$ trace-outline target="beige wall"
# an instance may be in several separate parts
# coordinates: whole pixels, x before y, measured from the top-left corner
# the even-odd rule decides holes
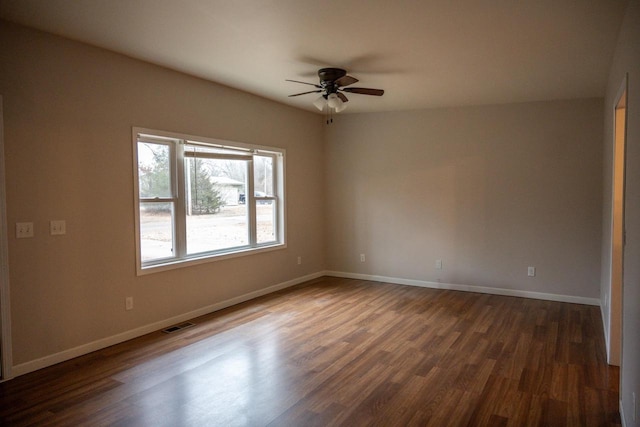
[[[327,266],[331,270],[452,284],[472,285],[591,298],[599,298],[601,215],[602,99],[580,100],[342,116],[327,130],[327,235],[328,239]],[[527,266],[536,266],[536,277],[527,277]],[[436,259],[442,259],[442,271],[435,268]],[[360,253],[367,255],[365,264],[359,261]]]
[[[629,4],[620,33],[612,66],[610,72],[605,101],[604,140],[604,156],[602,272],[601,289],[602,300],[609,299],[609,292],[611,268],[611,232],[613,141],[613,129],[615,101],[626,74],[628,73],[627,135],[625,211],[626,245],[624,249],[624,264],[622,313],[623,317],[621,377],[621,389],[620,398],[627,427],[640,426],[640,413],[633,419],[633,410],[632,393],[636,394],[640,408],[640,310],[638,306],[640,301],[640,42],[640,1],[632,0]],[[610,306],[604,306],[605,313],[604,318],[608,320]]]
[[[0,29],[0,93],[4,98],[5,141],[8,218],[9,230],[13,230],[17,221],[32,221],[35,225],[35,238],[16,240],[13,232],[9,233],[10,282],[13,342],[13,364],[17,365],[146,325],[324,269],[322,147],[321,117],[215,84],[101,50],[2,22]],[[288,245],[286,249],[139,277],[135,273],[134,219],[131,126],[137,126],[283,148],[287,149]],[[50,237],[47,223],[53,219],[66,219],[67,235]],[[134,296],[135,309],[124,311],[125,296]],[[297,266],[297,255],[303,256],[303,265]]]

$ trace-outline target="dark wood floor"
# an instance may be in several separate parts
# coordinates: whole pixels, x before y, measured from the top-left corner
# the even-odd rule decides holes
[[[606,365],[600,313],[598,307],[480,294],[437,290],[334,278],[325,278],[193,320],[198,325],[172,334],[155,333],[0,384],[0,421],[2,425],[267,426],[387,425],[446,426],[587,426],[621,425],[618,413],[618,369]]]

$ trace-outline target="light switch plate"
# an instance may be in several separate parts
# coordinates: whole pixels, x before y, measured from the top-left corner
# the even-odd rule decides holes
[[[16,223],[16,238],[32,238],[34,235],[34,226],[32,222],[18,222],[20,223]]]
[[[53,235],[62,235],[66,234],[66,221],[64,220],[51,220],[50,223],[50,234]]]

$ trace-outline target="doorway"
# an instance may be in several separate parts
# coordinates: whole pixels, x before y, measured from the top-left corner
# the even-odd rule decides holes
[[[625,193],[625,169],[626,147],[627,81],[626,77],[616,99],[614,113],[614,151],[613,174],[612,221],[611,282],[610,286],[609,329],[609,364],[619,366],[621,362],[622,346],[622,310],[625,232],[624,219]]]

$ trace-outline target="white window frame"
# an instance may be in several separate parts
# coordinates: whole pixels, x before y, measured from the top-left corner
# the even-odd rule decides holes
[[[286,150],[279,148],[242,143],[138,127],[132,127],[133,153],[136,259],[136,275],[141,275],[230,258],[286,248],[285,160]],[[248,212],[249,243],[243,246],[210,251],[189,255],[186,251],[186,180],[184,163],[185,157],[212,158],[224,158],[248,161],[246,180],[248,187],[244,194]],[[157,203],[173,203],[173,235],[174,253],[171,257],[142,262],[140,208],[142,203]],[[169,156],[171,168],[171,195],[166,198],[152,198],[144,199],[140,197],[138,169],[138,142],[147,142],[169,146]],[[273,195],[259,197],[255,195],[253,159],[253,155],[272,158],[273,188]],[[274,207],[275,242],[257,243],[257,226],[256,203],[262,200],[270,200]],[[185,145],[190,147],[195,145],[223,149],[225,153],[219,154],[200,153],[196,156],[191,152],[185,150]]]

